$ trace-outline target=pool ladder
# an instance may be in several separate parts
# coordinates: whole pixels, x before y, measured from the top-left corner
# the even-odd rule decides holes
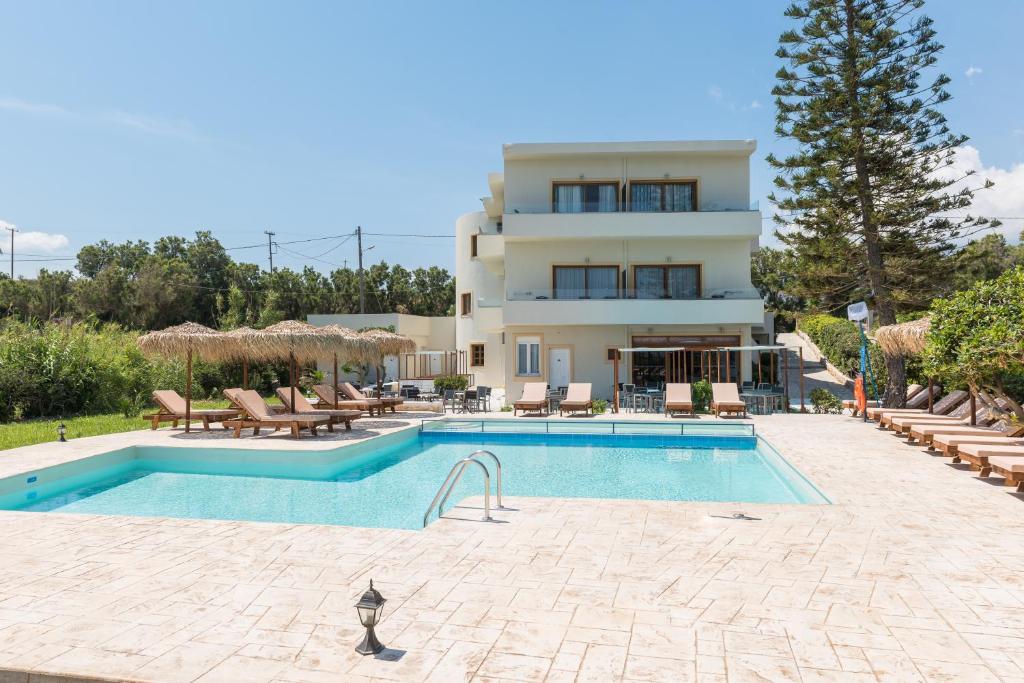
[[[485,450],[478,450],[454,464],[423,517],[423,528],[427,526],[430,515],[436,507],[439,519],[443,514],[443,507],[469,465],[474,464],[482,468],[484,481],[484,514],[482,521],[493,521],[490,512],[490,472],[486,465],[477,458],[485,455],[493,459],[496,469],[496,489],[497,509],[505,509],[502,503],[502,466],[500,461],[492,452]]]

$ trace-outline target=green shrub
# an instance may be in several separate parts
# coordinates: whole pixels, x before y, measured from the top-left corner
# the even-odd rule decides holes
[[[435,393],[442,393],[446,390],[465,391],[469,384],[469,378],[464,375],[448,375],[438,377],[434,379],[434,389]]]
[[[596,399],[591,402],[591,409],[594,414],[603,414],[607,411],[608,401],[601,399]]]
[[[824,388],[819,387],[812,390],[809,396],[814,412],[821,414],[840,414],[842,411],[842,402],[835,394]]]
[[[712,396],[712,387],[709,381],[702,379],[692,384],[691,397],[695,412],[706,412],[710,404]]]

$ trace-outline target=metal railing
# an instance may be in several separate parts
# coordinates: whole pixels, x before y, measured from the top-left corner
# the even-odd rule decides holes
[[[486,465],[476,458],[479,456],[486,455],[493,459],[496,467],[496,493],[497,509],[504,509],[502,502],[502,465],[496,455],[486,450],[479,450],[474,452],[469,456],[455,463],[425,513],[423,519],[423,528],[427,526],[431,514],[436,506],[439,519],[443,514],[444,505],[461,479],[467,466],[471,463],[475,464],[482,468],[484,480],[484,515],[481,521],[493,521],[490,511],[490,472]]]
[[[604,289],[592,288],[588,290],[570,289],[556,289],[544,287],[525,289],[511,290],[506,293],[506,301],[586,300],[686,301],[758,300],[763,300],[757,289],[745,288],[708,290],[699,295],[695,294],[674,296],[667,293],[661,293],[650,290],[617,287]]]
[[[704,421],[684,422],[650,422],[602,420],[583,423],[561,420],[533,420],[526,422],[513,419],[489,420],[457,419],[421,420],[420,432],[482,433],[580,435],[593,435],[652,436],[757,437],[754,423],[720,423]]]

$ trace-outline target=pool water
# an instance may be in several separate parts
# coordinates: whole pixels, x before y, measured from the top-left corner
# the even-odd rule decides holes
[[[54,481],[31,496],[0,496],[0,507],[36,511],[327,524],[414,529],[422,528],[423,515],[452,465],[480,447],[492,451],[503,463],[503,495],[772,503],[828,503],[827,499],[765,442],[755,437],[697,437],[500,434],[421,434],[375,449],[345,456],[352,447],[333,450],[335,460],[306,468],[301,452],[247,451],[243,462],[213,450],[188,449],[192,459],[181,458],[183,449],[137,447],[131,459],[84,474]],[[476,467],[467,470],[452,496],[449,507],[465,497],[482,494],[482,473]],[[262,466],[259,458],[290,465]]]

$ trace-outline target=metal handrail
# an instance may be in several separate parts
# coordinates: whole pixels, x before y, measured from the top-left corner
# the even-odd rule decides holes
[[[502,502],[502,466],[500,461],[495,454],[486,450],[478,450],[471,454],[467,459],[475,459],[480,455],[488,455],[493,459],[496,466],[496,489],[497,509],[504,509]],[[443,509],[446,502],[459,482],[466,468],[462,468],[449,487],[446,494],[441,500],[438,506],[438,512],[439,516],[443,515]]]
[[[454,465],[425,513],[423,519],[423,527],[426,527],[431,513],[446,490],[450,493],[450,484],[457,471],[460,478],[462,472],[469,463],[473,463],[481,467],[483,471],[484,481],[484,505],[485,511],[482,521],[492,521],[490,510],[490,476],[489,471],[483,463],[473,457],[468,457],[461,460]]]

